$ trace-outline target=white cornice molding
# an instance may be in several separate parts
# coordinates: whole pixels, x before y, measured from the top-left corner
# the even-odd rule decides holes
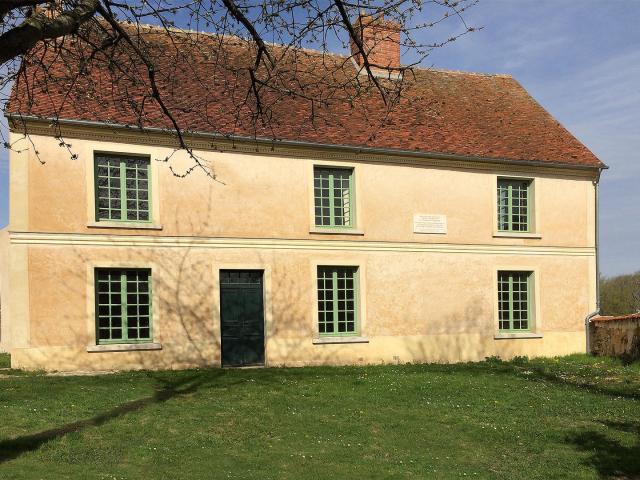
[[[471,156],[467,157],[450,154],[427,153],[400,150],[345,146],[296,141],[272,140],[259,138],[235,137],[195,132],[185,132],[184,137],[191,148],[203,151],[230,152],[258,155],[270,155],[340,161],[414,165],[467,170],[496,170],[514,172],[525,172],[565,177],[595,178],[599,172],[597,167],[577,166],[544,161],[532,161],[477,157]],[[10,129],[13,133],[46,136],[61,136],[66,139],[74,138],[85,140],[179,148],[177,137],[169,131],[158,129],[139,129],[130,126],[67,120],[59,120],[55,128],[49,120],[14,116],[9,116]]]
[[[425,252],[459,254],[524,255],[549,256],[568,256],[591,257],[595,256],[595,248],[588,247],[470,244],[401,242],[341,240],[255,238],[200,237],[192,236],[155,236],[106,234],[55,233],[20,232],[10,232],[10,243],[18,245],[42,245],[106,247],[186,248],[243,249],[272,250],[316,250],[372,252],[386,251],[393,252]]]

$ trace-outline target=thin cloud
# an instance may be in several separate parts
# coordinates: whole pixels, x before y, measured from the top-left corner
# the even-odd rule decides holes
[[[599,0],[584,0],[580,2],[560,2],[556,0],[521,0],[517,1],[481,0],[478,6],[472,8],[464,15],[467,24],[485,29],[463,37],[443,49],[435,50],[428,60],[436,67],[492,73],[512,73],[537,100],[612,169],[604,173],[601,185],[601,263],[604,274],[610,275],[640,270],[640,251],[637,240],[640,236],[640,157],[640,51],[636,48],[640,41],[640,2],[603,2]],[[8,206],[6,151],[0,153],[0,225],[6,222]],[[455,22],[448,22],[424,34],[425,38],[442,39],[456,32],[461,27]],[[0,122],[0,128],[6,129],[4,122]]]
[[[525,0],[514,2],[484,0],[472,11],[469,20],[473,25],[484,25],[485,29],[476,34],[463,38],[450,49],[435,52],[431,59],[435,64],[443,67],[485,72],[509,72],[556,118],[611,168],[603,174],[601,185],[601,267],[606,276],[640,270],[640,251],[637,240],[640,236],[640,157],[640,67],[640,51],[636,48],[640,41],[640,9],[635,3],[594,1],[568,2]]]

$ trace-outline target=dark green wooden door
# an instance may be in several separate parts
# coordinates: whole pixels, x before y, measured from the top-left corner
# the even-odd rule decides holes
[[[221,342],[222,356],[222,366],[264,365],[264,320],[263,297],[263,272],[251,270],[221,270],[220,275]]]

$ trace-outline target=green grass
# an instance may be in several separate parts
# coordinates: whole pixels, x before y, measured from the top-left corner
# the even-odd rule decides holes
[[[557,359],[504,362],[493,360],[476,364],[287,369],[221,370],[217,369],[72,377],[12,373],[0,377],[0,478],[165,479],[277,479],[528,478],[640,478],[640,363],[625,365],[615,360],[573,356]]]
[[[0,368],[9,368],[10,366],[10,355],[6,353],[0,353]]]

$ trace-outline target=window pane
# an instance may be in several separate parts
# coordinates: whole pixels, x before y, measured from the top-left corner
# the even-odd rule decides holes
[[[497,214],[498,230],[504,231],[525,232],[529,231],[529,209],[530,205],[529,192],[532,181],[526,180],[518,180],[498,179],[497,190]]]
[[[529,330],[530,324],[530,311],[531,307],[529,298],[530,284],[532,273],[530,272],[503,271],[498,273],[498,297],[499,329],[508,331]]]
[[[150,270],[142,269],[96,269],[96,315],[97,343],[106,343],[114,342],[122,343],[151,339]]]
[[[315,224],[319,226],[348,227],[353,226],[353,204],[352,200],[353,170],[349,169],[342,169],[324,168],[316,167],[314,170],[314,204]]]
[[[329,170],[316,168],[314,171],[314,192],[315,214],[315,224],[322,226],[330,225],[330,212],[328,208],[330,196],[329,191]]]
[[[351,226],[351,221],[350,211],[351,209],[351,189],[350,187],[352,172],[351,170],[334,170],[333,175],[333,186],[334,208],[335,226]]]
[[[122,312],[120,308],[121,302],[121,278],[116,270],[98,270],[96,273],[96,321],[98,332],[98,340],[106,340],[119,339],[121,334],[117,329],[121,324],[121,318]]]
[[[357,333],[356,321],[357,315],[356,309],[357,305],[356,297],[357,293],[357,267],[329,267],[323,266],[318,268],[318,324],[320,334],[353,334]]]
[[[149,190],[149,160],[140,158],[119,156],[98,155],[96,159],[96,215],[98,220],[111,220],[150,221]]]
[[[115,201],[120,199],[120,159],[106,156],[97,156],[95,160],[96,192],[95,190],[97,211],[96,214],[98,220],[121,220],[121,215],[120,208],[114,208]]]

